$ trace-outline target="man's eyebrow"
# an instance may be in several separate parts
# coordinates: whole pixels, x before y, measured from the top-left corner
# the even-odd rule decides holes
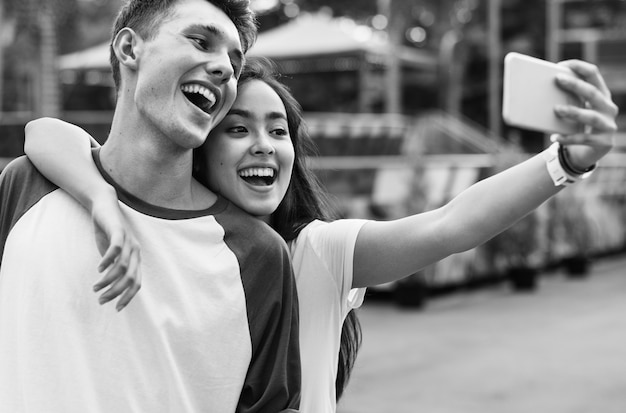
[[[224,31],[214,25],[210,24],[203,24],[195,23],[197,24],[192,24],[186,29],[189,30],[204,31],[219,37],[224,37]]]

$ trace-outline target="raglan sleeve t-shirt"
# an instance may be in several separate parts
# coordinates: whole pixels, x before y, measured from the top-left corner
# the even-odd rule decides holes
[[[202,211],[171,210],[146,204],[117,188],[122,212],[142,247],[142,289],[125,309],[118,313],[111,304],[100,306],[91,286],[103,276],[95,271],[100,260],[89,213],[66,193],[50,183],[23,156],[6,167],[0,178],[0,411],[29,413],[188,412],[274,412],[298,408],[300,393],[300,364],[298,340],[297,298],[286,245],[267,225],[243,212],[221,197],[214,206]]]

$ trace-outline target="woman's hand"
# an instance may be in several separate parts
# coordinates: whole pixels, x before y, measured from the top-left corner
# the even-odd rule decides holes
[[[563,75],[558,75],[557,80],[559,86],[577,96],[585,103],[583,107],[567,106],[558,106],[555,110],[557,116],[573,120],[584,125],[583,133],[567,135],[553,135],[551,139],[568,146],[568,158],[576,169],[585,170],[593,165],[611,150],[614,145],[614,137],[617,127],[615,120],[619,111],[617,107],[611,99],[611,94],[599,70],[595,65],[579,60],[567,60],[559,63],[573,70],[579,78]]]
[[[129,229],[121,212],[115,191],[111,188],[112,191],[95,197],[91,207],[92,218],[94,225],[97,246],[103,258],[98,267],[99,272],[106,272],[103,278],[94,285],[94,291],[98,292],[105,288],[110,287],[98,298],[101,305],[121,296],[115,308],[120,311],[128,304],[137,293],[141,286],[140,259],[140,249],[139,244]]]

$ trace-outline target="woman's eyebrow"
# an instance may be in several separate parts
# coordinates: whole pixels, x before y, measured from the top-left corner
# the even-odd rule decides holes
[[[254,113],[248,110],[234,108],[229,111],[227,116],[240,116],[243,118],[254,119]],[[286,121],[287,121],[287,117],[284,113],[280,112],[270,112],[265,114],[265,119],[272,120],[280,119]]]
[[[251,111],[243,109],[234,108],[229,111],[227,116],[231,116],[235,115],[247,118],[254,118],[254,114]],[[281,119],[287,121],[287,118],[285,114],[277,111],[269,112],[269,113],[265,114],[265,118],[271,120]]]
[[[249,118],[253,116],[252,115],[250,111],[241,109],[233,108],[228,112],[227,116],[236,115],[243,117]]]
[[[266,113],[266,118],[269,119],[273,120],[276,119],[280,119],[287,120],[287,118],[285,114],[280,112],[271,112],[267,114]]]

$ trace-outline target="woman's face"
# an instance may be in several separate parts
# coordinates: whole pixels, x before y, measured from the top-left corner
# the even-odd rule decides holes
[[[237,98],[232,108],[221,123],[211,132],[202,150],[207,161],[208,185],[211,190],[220,194],[252,215],[266,217],[275,211],[285,195],[290,182],[295,156],[294,149],[289,132],[285,107],[277,93],[263,81],[251,80],[239,87]]]

